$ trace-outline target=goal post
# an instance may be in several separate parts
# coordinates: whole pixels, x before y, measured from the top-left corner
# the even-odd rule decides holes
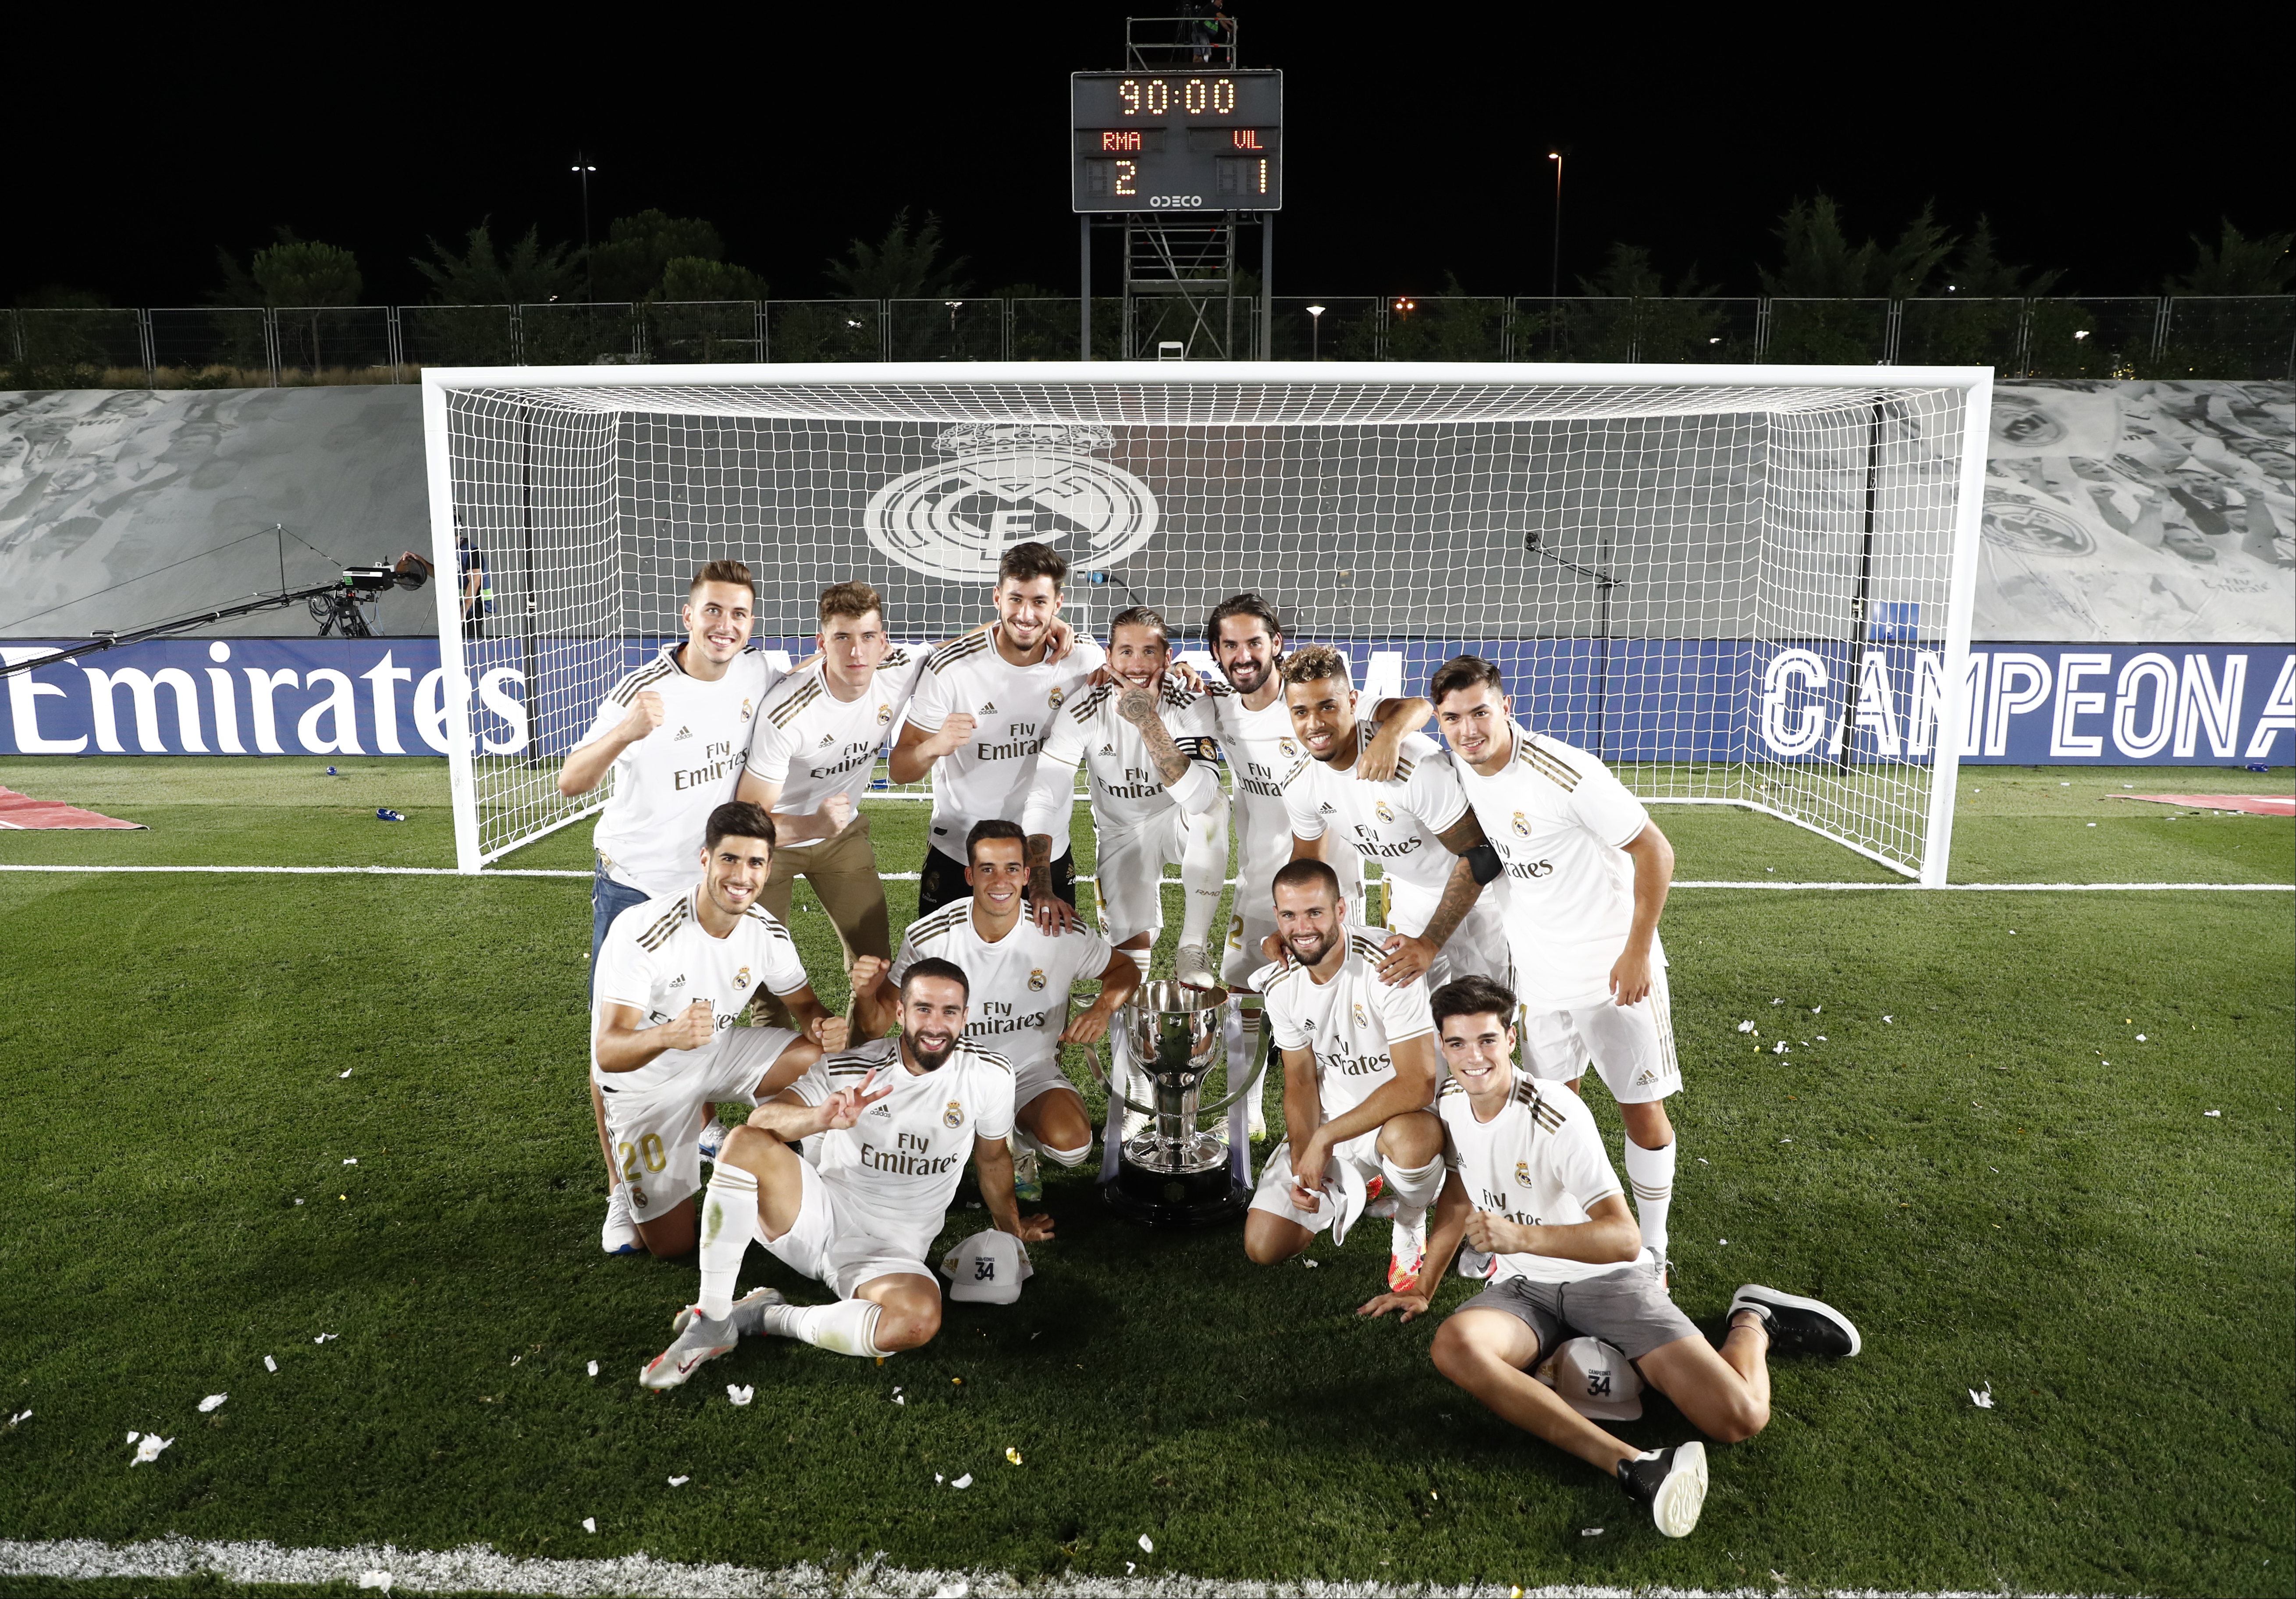
[[[859,576],[884,593],[895,638],[943,638],[981,620],[1000,551],[1027,538],[1054,543],[1070,560],[1070,611],[1096,632],[1124,605],[1152,604],[1194,648],[1210,606],[1240,589],[1261,591],[1285,618],[1288,644],[1332,643],[1357,674],[1423,689],[1434,666],[1461,652],[1495,660],[1525,725],[1599,754],[1645,802],[1739,805],[1782,816],[1931,887],[1946,882],[1957,767],[1970,718],[1964,693],[1991,385],[1990,369],[1302,364],[992,364],[425,369],[424,418],[444,679],[458,867],[473,872],[596,810],[602,796],[561,797],[554,775],[614,680],[676,634],[687,578],[710,558],[743,559],[758,577],[758,647],[808,652],[821,587]],[[486,562],[493,613],[466,629],[455,579],[458,525]]]

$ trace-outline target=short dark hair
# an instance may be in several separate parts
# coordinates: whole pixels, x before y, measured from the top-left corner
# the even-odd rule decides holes
[[[1429,693],[1430,701],[1439,707],[1448,694],[1487,684],[1505,694],[1504,678],[1496,665],[1475,655],[1462,655],[1444,664],[1431,677]]]
[[[1353,687],[1347,661],[1330,645],[1316,644],[1304,647],[1285,657],[1280,668],[1280,676],[1286,685],[1336,678],[1345,686]]]
[[[1343,898],[1339,878],[1334,869],[1326,861],[1312,858],[1299,858],[1288,862],[1275,873],[1271,884],[1271,898],[1275,890],[1283,888],[1321,885],[1335,902]]]
[[[765,840],[771,848],[776,843],[775,827],[770,813],[763,807],[750,801],[734,800],[719,805],[709,816],[705,832],[705,851],[714,851],[718,844],[726,837],[757,838]]]
[[[879,592],[866,581],[856,578],[834,585],[822,592],[819,603],[819,617],[824,627],[832,618],[846,617],[857,619],[874,612],[883,617],[883,603]]]
[[[1009,546],[999,559],[997,582],[999,586],[1007,578],[1023,581],[1042,578],[1051,578],[1057,592],[1063,589],[1070,564],[1060,553],[1050,545],[1040,542],[1026,542]]]
[[[1169,646],[1171,636],[1168,622],[1160,612],[1145,605],[1135,605],[1117,614],[1110,622],[1110,643],[1113,643],[1114,630],[1119,627],[1131,626],[1152,627],[1166,645]]]
[[[1220,622],[1232,617],[1245,616],[1255,618],[1265,623],[1272,638],[1280,644],[1284,636],[1284,628],[1275,610],[1262,595],[1253,591],[1234,595],[1219,603],[1210,612],[1206,624],[1207,644],[1217,644]]]
[[[1513,1026],[1518,1004],[1516,995],[1503,983],[1483,974],[1472,974],[1449,982],[1436,989],[1430,1001],[1434,1022],[1439,1037],[1444,1022],[1454,1016],[1496,1015],[1505,1028]]]
[[[1008,819],[990,818],[977,822],[969,832],[966,838],[966,864],[969,867],[975,863],[978,846],[984,841],[1006,839],[1022,845],[1024,860],[1026,856],[1026,833],[1021,824]]]
[[[754,605],[757,591],[750,567],[737,560],[722,558],[709,562],[697,571],[689,585],[689,596],[705,584],[716,583],[741,586],[750,591]]]
[[[964,991],[969,1004],[969,981],[963,969],[954,962],[942,957],[930,956],[919,960],[907,968],[902,978],[899,991],[904,999],[907,996],[914,983],[920,978],[933,978],[955,980]]]

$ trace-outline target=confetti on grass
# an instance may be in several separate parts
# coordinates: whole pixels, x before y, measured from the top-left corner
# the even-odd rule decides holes
[[[592,1378],[595,1378],[598,1374],[599,1369],[598,1362],[594,1359],[587,1362],[587,1375]]]
[[[1138,1545],[1144,1553],[1153,1553],[1154,1546],[1151,1538],[1144,1533],[1138,1538]]]
[[[1755,1032],[1755,1024],[1753,1021],[1746,1020],[1738,1024],[1736,1030],[1742,1035]]]
[[[204,1397],[196,1407],[200,1413],[206,1414],[214,1411],[226,1402],[228,1395],[225,1393],[218,1393]]]
[[[973,1476],[969,1472],[951,1481],[950,1486],[955,1489],[968,1489],[973,1481]]]
[[[1995,1408],[1995,1402],[1988,1382],[1982,1391],[1972,1390],[1968,1391],[1972,1403],[1977,1407],[1986,1409]]]
[[[162,1451],[171,1446],[173,1439],[159,1438],[156,1434],[144,1436],[137,1447],[136,1454],[129,1463],[131,1466],[152,1463],[156,1461]],[[130,1433],[130,1440],[134,1440],[135,1435]]]
[[[742,1386],[728,1384],[726,1390],[729,1403],[737,1407],[745,1406],[750,1404],[754,1397],[754,1385]]]
[[[2211,1118],[2221,1118],[2221,1111],[2218,1110],[2208,1110],[2203,1112],[2204,1116]]]
[[[1009,1464],[1019,1466],[1023,1464],[1023,1458],[1017,1447],[1008,1447],[1004,1453]]]
[[[585,1517],[581,1524],[586,1532],[594,1535],[597,1532],[597,1528],[594,1517]]]
[[[326,1341],[339,1339],[340,1335],[334,1333],[322,1333],[314,1338],[314,1345],[322,1345]]]
[[[266,1354],[264,1357],[264,1363],[266,1372],[275,1374],[278,1368],[275,1357]]]
[[[32,1409],[29,1408],[10,1417],[9,1425],[12,1427],[30,1419],[33,1414]]]
[[[675,1488],[683,1486],[692,1480],[689,1475],[678,1475],[668,1478],[668,1485]]]

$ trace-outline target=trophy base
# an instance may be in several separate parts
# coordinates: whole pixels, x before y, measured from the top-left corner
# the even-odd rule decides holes
[[[1152,1227],[1191,1228],[1217,1226],[1242,1218],[1249,1209],[1253,1190],[1235,1182],[1228,1164],[1191,1173],[1157,1172],[1121,1160],[1115,1179],[1102,1189],[1108,1206],[1119,1215]]]

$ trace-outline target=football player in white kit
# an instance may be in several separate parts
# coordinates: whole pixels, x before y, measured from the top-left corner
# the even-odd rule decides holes
[[[1083,1101],[1060,1067],[1062,1045],[1095,1046],[1142,980],[1136,964],[1085,927],[1046,932],[1027,912],[1028,852],[1021,824],[992,818],[975,824],[967,837],[969,898],[953,901],[910,923],[891,965],[864,956],[851,969],[856,1021],[865,1037],[879,1034],[898,1019],[898,989],[917,961],[939,957],[965,971],[974,993],[964,1036],[970,1045],[1003,1054],[1013,1073],[1016,1131],[1015,1183],[1018,1199],[1032,1204],[1042,1198],[1038,1151],[1067,1168],[1079,1166],[1090,1154],[1093,1130]],[[1102,984],[1098,996],[1073,1019],[1068,1014],[1072,985],[1092,979]]]
[[[1669,1299],[1660,1262],[1646,1256],[1586,1103],[1513,1070],[1518,1001],[1504,984],[1472,976],[1439,988],[1430,1002],[1449,1077],[1439,1102],[1447,1174],[1438,1202],[1425,1275],[1417,1285],[1374,1297],[1359,1313],[1375,1318],[1394,1308],[1404,1322],[1426,1313],[1449,1254],[1464,1242],[1496,1259],[1493,1282],[1444,1321],[1431,1350],[1436,1368],[1506,1421],[1613,1475],[1631,1501],[1649,1508],[1660,1532],[1679,1538],[1694,1529],[1709,1483],[1703,1443],[1646,1452],[1621,1441],[1531,1374],[1573,1332],[1612,1345],[1702,1432],[1721,1443],[1742,1442],[1761,1431],[1770,1417],[1769,1351],[1850,1357],[1862,1347],[1856,1326],[1830,1305],[1754,1284],[1742,1285],[1731,1300],[1726,1334],[1718,1352]]]
[[[840,1353],[880,1358],[927,1343],[939,1331],[942,1293],[925,1257],[943,1225],[968,1157],[993,1226],[1025,1243],[1054,1235],[1050,1218],[1019,1214],[1006,1138],[1013,1127],[1013,1076],[1003,1057],[964,1042],[968,995],[966,973],[945,959],[925,958],[909,968],[900,996],[901,1033],[817,1060],[805,1076],[729,1134],[709,1186],[700,1250],[701,1295],[675,1319],[676,1341],[640,1372],[641,1384],[657,1389],[680,1386],[701,1363],[732,1348],[742,1334],[787,1336]],[[838,1295],[831,1304],[793,1307],[770,1288],[734,1300],[740,1266],[752,1240]],[[796,1144],[823,1133],[818,1168],[798,1154]]]
[[[1283,627],[1274,607],[1259,594],[1244,592],[1223,602],[1209,614],[1207,637],[1223,681],[1208,682],[1218,740],[1233,775],[1234,834],[1236,840],[1237,876],[1220,980],[1240,996],[1250,992],[1251,973],[1265,962],[1262,942],[1275,931],[1270,891],[1275,873],[1291,858],[1291,830],[1279,784],[1280,775],[1300,756],[1282,696]],[[1392,778],[1402,738],[1432,714],[1424,700],[1382,701],[1372,709],[1379,730],[1359,752],[1356,774],[1369,782]],[[1239,999],[1229,1007],[1226,1029],[1231,1073],[1237,1081],[1249,1068],[1260,1013]],[[1351,855],[1333,865],[1347,899],[1361,903],[1360,862]],[[1252,1095],[1249,1106],[1251,1136],[1267,1132],[1260,1095]]]
[[[787,931],[755,902],[770,866],[774,823],[759,807],[730,800],[711,812],[698,854],[702,880],[673,895],[648,900],[618,918],[601,950],[593,1017],[591,1079],[615,1191],[643,1247],[658,1257],[680,1256],[695,1247],[694,1192],[700,1185],[699,1134],[718,1100],[757,1102],[784,1086],[828,1050],[845,1047],[849,1024],[829,1015],[813,993]],[[778,995],[807,1031],[734,1025],[761,988]]]
[[[1424,977],[1431,987],[1472,972],[1505,980],[1510,964],[1501,904],[1505,892],[1500,858],[1488,846],[1447,753],[1421,733],[1410,732],[1402,739],[1395,776],[1381,783],[1358,781],[1352,770],[1374,730],[1359,720],[1345,661],[1331,648],[1315,644],[1292,653],[1281,666],[1286,703],[1302,754],[1280,779],[1293,837],[1292,858],[1331,859],[1334,847],[1381,865],[1388,901],[1382,978],[1394,983]]]
[[[1350,927],[1336,875],[1326,861],[1291,861],[1275,873],[1273,894],[1276,926],[1293,964],[1269,965],[1255,974],[1272,1039],[1283,1060],[1287,1138],[1267,1160],[1245,1220],[1246,1255],[1258,1265],[1275,1264],[1298,1255],[1327,1226],[1338,1242],[1373,1203],[1391,1198],[1395,1220],[1387,1280],[1392,1289],[1415,1283],[1423,1265],[1425,1215],[1443,1180],[1441,1129],[1431,1111],[1440,1072],[1424,981],[1390,984],[1379,978],[1382,945]]]
[[[974,821],[994,817],[1019,822],[1024,815],[1046,727],[1064,701],[1082,691],[1105,658],[1097,644],[1080,639],[1063,655],[1057,624],[1068,565],[1057,551],[1042,543],[1022,543],[1004,551],[992,598],[999,614],[988,631],[953,641],[930,652],[888,766],[892,782],[914,783],[931,772],[934,796],[928,849],[920,873],[918,914],[922,915],[965,896],[964,840]],[[1076,925],[1073,854],[1064,837],[1042,862],[1032,861],[1031,909],[1046,927]]]
[[[1111,624],[1107,659],[1112,680],[1070,700],[1055,716],[1037,760],[1034,785],[1023,820],[1033,857],[1049,858],[1050,842],[1069,840],[1076,767],[1083,764],[1090,776],[1089,805],[1096,838],[1096,895],[1103,933],[1145,972],[1152,946],[1162,927],[1161,891],[1165,865],[1180,865],[1185,900],[1177,981],[1197,988],[1215,986],[1203,948],[1225,885],[1227,841],[1210,700],[1169,675],[1172,658],[1165,619],[1146,607],[1119,612]]]
[[[1522,1016],[1525,1060],[1536,1078],[1577,1085],[1590,1061],[1619,1103],[1626,1133],[1625,1162],[1644,1242],[1663,1267],[1678,1147],[1663,1102],[1681,1087],[1658,922],[1670,884],[1674,851],[1638,800],[1593,754],[1528,732],[1516,722],[1497,668],[1478,657],[1462,656],[1439,668],[1430,683],[1437,716],[1485,835],[1506,863],[1505,916]]]

